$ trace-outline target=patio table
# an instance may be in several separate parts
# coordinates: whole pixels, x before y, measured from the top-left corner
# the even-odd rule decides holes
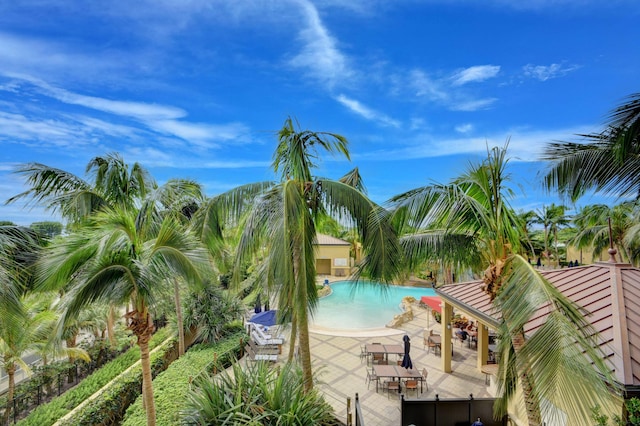
[[[423,377],[419,371],[415,368],[409,369],[399,366],[395,365],[373,365],[373,370],[378,378],[405,379],[415,379],[421,381],[423,380]],[[376,386],[376,393],[379,387]]]
[[[385,359],[389,360],[388,359],[388,354],[404,355],[404,349],[403,345],[395,344],[365,344],[365,351],[367,352],[367,356],[374,354],[374,353],[379,354],[381,353],[385,355]]]

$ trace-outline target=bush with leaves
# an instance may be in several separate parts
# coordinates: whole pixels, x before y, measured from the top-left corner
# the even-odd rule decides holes
[[[640,399],[635,397],[625,401],[626,415],[627,419],[626,420],[615,414],[612,419],[615,426],[640,426]],[[594,426],[607,426],[609,418],[604,414],[602,412],[600,406],[597,406],[592,409],[592,419],[596,422]]]
[[[194,388],[183,414],[183,424],[194,425],[213,425],[222,424],[245,425],[276,425],[280,426],[297,425],[339,425],[332,408],[315,389],[305,393],[302,372],[297,364],[289,363],[275,368],[264,362],[256,362],[242,366],[238,363],[233,364],[232,372],[225,371],[214,377],[202,377],[194,384]]]
[[[244,310],[244,306],[240,300],[212,283],[209,283],[201,289],[190,294],[184,301],[184,323],[185,329],[190,330],[195,333],[196,341],[214,343],[222,337],[224,325],[230,323],[240,318]]]
[[[23,426],[31,425],[38,426],[44,426],[53,424],[76,407],[90,396],[96,392],[140,359],[139,347],[134,346],[127,351],[105,365],[83,380],[76,386],[65,393],[46,404],[41,405],[33,411],[24,419],[17,424]],[[169,337],[169,330],[165,329],[161,329],[151,338],[149,345],[153,349]]]
[[[234,334],[214,344],[200,344],[191,348],[181,357],[172,363],[168,369],[157,376],[154,380],[154,396],[156,411],[156,425],[174,426],[180,423],[180,411],[186,404],[193,380],[202,374],[207,374],[222,370],[230,365],[232,361],[238,358],[247,338],[246,332],[242,329]],[[122,426],[129,426],[140,425],[146,423],[146,415],[142,402],[142,398],[138,397],[136,401],[128,408]]]

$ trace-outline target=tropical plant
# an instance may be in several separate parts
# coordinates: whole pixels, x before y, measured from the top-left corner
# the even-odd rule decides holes
[[[305,391],[305,377],[295,363],[288,363],[277,369],[270,368],[266,363],[258,362],[242,367],[237,363],[233,364],[232,372],[224,371],[214,378],[206,376],[196,382],[187,407],[183,412],[184,422],[191,425],[231,424],[236,425],[336,425],[340,423],[334,417],[332,408],[317,391]]]
[[[132,310],[125,315],[129,328],[137,338],[137,343],[140,347],[147,422],[150,426],[155,424],[155,416],[148,342],[154,329],[150,309],[163,290],[162,282],[167,275],[175,274],[197,283],[203,271],[209,267],[207,254],[190,234],[183,232],[178,219],[172,214],[151,214],[143,209],[138,212],[115,208],[92,215],[82,232],[73,233],[47,250],[39,265],[38,276],[42,288],[56,289],[69,284],[69,291],[63,296],[61,325],[69,323],[86,307],[97,300],[122,306],[131,302]]]
[[[578,232],[571,242],[579,248],[592,247],[594,256],[599,256],[609,248],[612,242],[624,261],[635,263],[634,255],[640,248],[640,243],[637,239],[637,235],[640,228],[640,206],[638,202],[629,201],[611,207],[603,204],[598,204],[586,206],[580,209],[573,220]]]
[[[551,162],[544,180],[548,189],[556,189],[574,201],[590,190],[626,197],[631,196],[640,197],[640,92],[630,96],[619,106],[610,113],[605,129],[599,133],[581,135],[587,143],[557,142],[548,144],[541,159]]]
[[[522,390],[529,426],[542,425],[541,402],[546,399],[566,409],[570,417],[587,419],[595,403],[610,395],[605,382],[613,383],[611,375],[604,363],[596,343],[592,337],[594,332],[577,306],[565,297],[519,254],[523,225],[509,204],[512,193],[508,186],[506,147],[502,148],[495,147],[488,151],[487,159],[478,165],[471,165],[464,174],[447,185],[438,184],[413,190],[392,199],[398,214],[403,215],[416,227],[426,231],[403,236],[401,241],[412,261],[438,256],[446,241],[455,241],[454,236],[466,244],[461,249],[460,260],[475,258],[468,253],[471,247],[485,266],[483,277],[483,290],[488,294],[501,317],[498,333],[502,337],[497,350],[501,354],[498,375],[498,399],[494,407],[496,416],[505,415],[510,402],[514,400],[517,383]],[[533,335],[525,335],[525,325],[542,307],[549,312],[546,321]],[[430,229],[428,225],[435,225],[439,232]]]
[[[210,282],[205,282],[201,289],[191,292],[184,302],[184,323],[187,330],[189,330],[196,340],[209,343],[216,342],[222,335],[223,330],[226,324],[239,319],[244,311],[243,305],[239,299]]]
[[[347,139],[334,133],[303,131],[297,129],[289,117],[278,134],[278,143],[272,163],[275,172],[280,174],[280,183],[268,189],[255,199],[246,218],[238,247],[237,268],[258,254],[262,259],[261,275],[270,288],[277,286],[279,315],[290,318],[292,323],[289,359],[292,359],[297,337],[299,341],[299,353],[305,380],[305,390],[310,391],[313,387],[309,341],[308,318],[317,305],[315,254],[316,232],[315,220],[322,214],[336,218],[339,222],[352,225],[358,232],[367,256],[360,265],[360,272],[388,283],[399,273],[399,248],[396,237],[383,209],[371,201],[360,191],[346,183],[323,178],[314,178],[311,170],[317,166],[318,150],[341,154],[349,159]]]
[[[31,352],[38,352],[43,345],[49,348],[49,354],[75,356],[90,361],[86,351],[76,348],[63,348],[58,339],[58,344],[47,344],[53,340],[52,334],[57,317],[55,312],[49,309],[51,302],[50,295],[32,293],[21,298],[22,309],[19,314],[6,318],[5,316],[0,323],[0,364],[6,372],[8,377],[7,407],[4,413],[3,424],[7,424],[11,411],[15,387],[15,374],[18,368],[31,375],[31,367],[23,360],[24,356]]]
[[[566,207],[562,205],[557,205],[552,203],[550,206],[543,206],[542,208],[535,211],[535,216],[534,223],[543,225],[544,233],[544,248],[545,256],[548,262],[551,262],[551,252],[549,248],[549,244],[553,237],[554,256],[555,258],[556,267],[559,266],[558,241],[557,235],[560,228],[567,225],[569,221],[565,213]]]

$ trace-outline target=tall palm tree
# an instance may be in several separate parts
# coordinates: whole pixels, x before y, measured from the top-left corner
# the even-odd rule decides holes
[[[72,227],[77,229],[86,220],[99,211],[119,209],[131,210],[138,207],[143,214],[154,214],[158,211],[169,212],[180,212],[185,219],[190,217],[190,206],[204,199],[202,188],[198,183],[185,179],[172,179],[159,187],[146,168],[137,162],[129,166],[118,152],[90,159],[85,171],[89,178],[85,180],[69,172],[38,163],[28,163],[20,166],[14,171],[25,178],[31,188],[11,198],[6,203],[11,203],[24,198],[53,211],[59,211]],[[174,289],[174,300],[177,317],[179,340],[179,355],[184,354],[184,330],[181,312],[178,281],[174,279],[171,285]],[[108,334],[113,343],[113,322],[110,317]],[[115,308],[110,312],[110,316],[115,312]]]
[[[591,205],[581,208],[573,220],[578,232],[572,241],[579,248],[592,247],[594,256],[599,256],[610,247],[610,238],[618,252],[622,256],[622,260],[634,264],[634,254],[640,247],[639,241],[635,240],[634,236],[640,227],[640,204],[636,202],[624,202],[612,207],[602,204]],[[609,219],[611,227],[609,229]]]
[[[183,232],[178,219],[172,214],[163,215],[117,208],[94,214],[81,232],[73,233],[54,246],[49,247],[38,266],[38,279],[43,289],[56,289],[70,282],[70,288],[63,298],[60,334],[64,325],[76,318],[81,310],[98,300],[118,305],[131,304],[132,310],[126,314],[129,328],[137,338],[137,343],[140,348],[143,377],[143,393],[148,425],[155,425],[155,411],[148,343],[154,329],[150,310],[164,289],[162,282],[167,275],[175,274],[194,282],[199,281],[203,271],[208,268],[208,257],[197,241],[187,233]]]
[[[117,207],[131,209],[151,190],[157,187],[156,182],[145,168],[138,163],[134,163],[130,168],[119,154],[112,153],[104,156],[99,156],[90,160],[86,167],[86,173],[93,180],[85,180],[69,172],[39,163],[29,163],[18,166],[14,172],[24,177],[29,189],[8,199],[6,203],[12,203],[20,199],[27,199],[29,203],[40,205],[54,212],[58,212],[72,224],[80,222],[102,208],[113,208]]]
[[[557,232],[560,227],[567,225],[569,221],[565,213],[566,207],[562,205],[557,205],[553,203],[549,206],[545,205],[540,209],[537,209],[535,213],[536,215],[534,223],[537,223],[543,225],[544,233],[544,244],[545,256],[548,262],[551,262],[551,252],[549,248],[551,237],[553,235],[555,258],[556,266],[559,266],[559,259],[557,247]]]
[[[396,197],[392,200],[399,214],[404,215],[420,230],[434,223],[441,232],[419,232],[401,238],[408,257],[414,260],[438,256],[446,241],[453,241],[453,235],[465,244],[460,260],[468,258],[470,244],[484,265],[483,287],[502,317],[499,333],[503,337],[500,341],[499,391],[500,397],[494,407],[497,415],[504,415],[515,394],[516,384],[520,384],[525,402],[529,426],[542,425],[541,404],[544,398],[562,406],[574,418],[590,418],[590,409],[609,393],[602,377],[611,378],[591,337],[593,332],[581,311],[533,268],[528,261],[518,253],[523,225],[509,203],[512,193],[508,186],[506,147],[490,149],[486,160],[478,165],[471,165],[464,174],[447,185],[434,185],[416,189]],[[532,335],[524,335],[524,326],[542,306],[550,312],[545,324]]]
[[[586,139],[587,143],[557,142],[548,144],[542,158],[550,162],[550,167],[544,179],[546,186],[550,189],[557,189],[562,194],[569,196],[574,202],[588,190],[593,190],[622,197],[634,196],[640,198],[640,92],[630,96],[619,106],[610,113],[606,127],[601,133],[579,135]]]
[[[389,282],[397,275],[399,268],[399,247],[394,233],[383,210],[352,185],[344,182],[314,177],[313,173],[320,150],[339,154],[349,159],[348,142],[343,136],[334,133],[299,130],[289,117],[278,134],[278,144],[273,157],[273,167],[275,172],[280,174],[280,183],[268,189],[255,199],[245,222],[239,245],[236,266],[240,266],[258,252],[263,256],[263,268],[267,283],[271,286],[278,285],[278,306],[282,315],[288,315],[292,322],[291,345],[298,339],[306,393],[313,388],[308,325],[308,319],[317,305],[315,256],[316,230],[315,222],[320,215],[327,215],[335,218],[341,223],[353,224],[360,237],[367,255],[360,266],[360,273]]]
[[[1,319],[0,324],[0,364],[6,372],[8,377],[7,404],[3,419],[3,424],[7,424],[10,416],[15,389],[15,375],[18,368],[31,375],[31,368],[22,358],[32,352],[38,352],[44,346],[48,348],[49,354],[73,356],[89,361],[86,351],[76,348],[64,348],[58,340],[52,338],[52,331],[57,317],[54,311],[48,309],[50,302],[50,295],[32,293],[21,297],[21,312],[17,315]]]

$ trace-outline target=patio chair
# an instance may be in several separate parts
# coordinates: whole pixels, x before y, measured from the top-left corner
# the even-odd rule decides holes
[[[387,395],[389,399],[389,395],[392,390],[398,393],[399,395],[400,391],[400,382],[398,381],[386,381],[383,387],[387,389]]]
[[[384,361],[385,361],[383,353],[373,353],[372,356],[372,363],[375,364],[380,364]]]
[[[373,380],[374,381],[376,382],[376,391],[377,393],[379,384],[379,380],[378,376],[375,373],[373,369],[369,370],[368,368],[367,371],[367,375],[365,380],[367,384],[367,389],[369,389],[369,386]]]
[[[414,390],[416,393],[416,399],[418,396],[418,380],[414,379],[406,379],[404,383],[405,390],[407,393],[411,390]]]
[[[362,360],[367,358],[368,356],[368,354],[366,350],[366,346],[365,345],[361,345],[361,351],[359,356],[362,363]]]
[[[425,367],[424,369],[423,367],[422,374],[422,383],[424,383],[426,386],[427,392],[428,390],[428,381],[427,383],[428,372]],[[421,385],[422,388],[422,384]]]

